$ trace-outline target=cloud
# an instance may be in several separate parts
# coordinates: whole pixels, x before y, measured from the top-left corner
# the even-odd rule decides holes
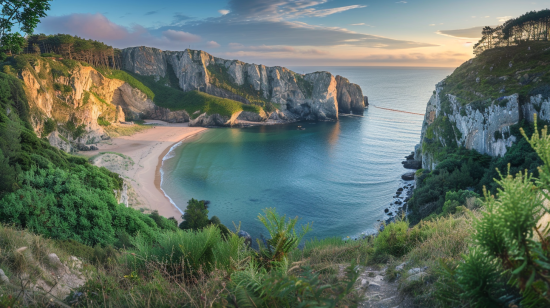
[[[481,27],[476,27],[464,29],[450,30],[440,30],[436,32],[438,34],[455,38],[481,38],[482,36],[482,31],[484,27],[480,26]]]
[[[364,23],[355,23],[357,24],[352,24],[350,25],[357,26],[361,26],[366,24]]]
[[[426,53],[406,53],[388,54],[386,53],[366,55],[368,56],[353,55],[344,57],[335,57],[327,53],[316,54],[313,50],[302,50],[295,53],[272,53],[266,58],[266,54],[258,52],[244,51],[224,53],[223,56],[231,58],[236,58],[252,62],[262,61],[266,65],[281,65],[290,66],[297,65],[301,66],[314,65],[321,63],[326,66],[337,65],[369,66],[373,65],[386,66],[390,65],[401,66],[407,65],[420,66],[443,66],[448,67],[455,66],[471,58],[471,54],[450,51],[446,52]]]
[[[144,15],[148,16],[149,15],[153,15],[158,13],[160,11],[150,11],[144,14]]]
[[[366,47],[381,47],[389,49],[402,49],[437,46],[433,44],[393,39],[384,37],[360,33],[341,28],[316,26],[294,21],[266,21],[260,20],[236,22],[232,22],[216,20],[209,20],[179,27],[179,30],[190,32],[215,41],[223,45],[233,43],[237,38],[240,44],[247,45],[275,45],[298,46],[309,46],[313,47],[342,45]],[[165,30],[163,27],[158,30]]]
[[[227,50],[237,50],[262,53],[292,53],[291,47],[295,49],[296,54],[308,49],[312,55],[327,47],[342,46],[349,48],[358,47],[391,49],[405,49],[438,46],[434,44],[395,39],[352,31],[344,28],[310,25],[298,19],[306,17],[322,17],[366,7],[362,5],[352,5],[336,7],[325,7],[332,3],[327,0],[229,0],[227,9],[228,13],[224,15],[188,22],[192,18],[181,13],[175,13],[173,24],[155,28],[145,28],[138,25],[126,27],[115,24],[101,14],[74,14],[62,16],[51,16],[45,17],[37,30],[47,33],[66,33],[99,40],[118,48],[144,45],[163,49],[182,50],[188,47],[189,43],[194,43],[198,47],[203,46],[211,48],[216,44],[207,42],[214,42]],[[235,46],[236,42],[247,47]],[[317,6],[326,5],[321,9]]]
[[[214,41],[211,41],[207,42],[205,46],[208,48],[217,48],[221,47],[221,45]]]
[[[245,48],[245,46],[239,43],[229,43],[228,46],[232,49],[238,49]]]
[[[428,26],[436,26],[436,24],[431,24]]]
[[[186,48],[186,43],[200,42],[202,37],[187,32],[168,29],[156,35],[151,34],[150,30],[138,25],[128,28],[116,24],[107,19],[104,15],[97,13],[95,14],[73,14],[61,16],[48,16],[42,19],[37,31],[45,33],[66,33],[104,42],[117,48],[122,48],[134,46],[151,46],[163,49],[182,50]]]
[[[198,42],[202,39],[198,36],[187,32],[181,31],[169,30],[167,30],[162,32],[163,36],[173,41],[184,43]]]
[[[307,0],[302,1],[284,0],[230,0],[229,3],[231,14],[235,17],[247,20],[271,20],[294,19],[305,17],[325,17],[334,14],[356,9],[368,7],[365,5],[353,5],[323,9],[317,9],[313,7],[329,2],[326,0],[319,0],[315,1]]]
[[[97,13],[95,14],[74,14],[62,16],[49,16],[43,19],[39,25],[39,29],[45,29],[49,33],[65,33],[69,32],[86,38],[90,38],[107,41],[112,40],[122,39],[128,36],[130,33],[127,29],[110,21],[102,14]],[[138,29],[133,32],[139,31]]]
[[[230,13],[230,12],[229,10],[225,10],[221,9],[223,10],[218,10],[218,12],[222,15],[226,15]]]
[[[406,4],[409,2],[405,1],[399,1],[395,3],[402,4]]]
[[[512,16],[504,16],[502,17],[497,17],[498,21],[502,23],[503,23],[513,18]]]
[[[389,55],[383,54],[375,55],[371,55],[360,58],[359,60],[365,62],[388,63],[404,63],[408,62],[412,63],[416,62],[425,63],[446,63],[456,61],[463,61],[471,56],[464,53],[460,53],[449,51],[446,52],[434,53],[413,53],[403,54]]]
[[[193,18],[178,12],[173,15],[173,23],[171,24],[180,24],[186,21],[193,19]]]
[[[229,45],[230,49],[239,51],[225,53],[226,55],[233,56],[253,56],[263,54],[261,55],[271,54],[269,55],[280,54],[298,54],[321,55],[326,55],[330,53],[319,49],[313,48],[303,49],[297,48],[290,46],[273,46],[269,45],[251,46],[246,46],[242,44],[238,43],[230,43]]]

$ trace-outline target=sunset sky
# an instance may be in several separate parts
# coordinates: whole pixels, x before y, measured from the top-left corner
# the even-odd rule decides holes
[[[376,0],[319,0],[315,1],[271,0],[214,0],[210,1],[164,0],[97,0],[91,1],[53,0],[48,16],[42,22],[35,33],[67,33],[101,41],[118,48],[146,45],[166,50],[201,49],[219,57],[269,65],[335,65],[432,66],[454,67],[472,57],[472,43],[477,42],[482,26],[495,26],[512,17],[516,17],[528,11],[550,8],[550,0],[408,0],[404,1]]]

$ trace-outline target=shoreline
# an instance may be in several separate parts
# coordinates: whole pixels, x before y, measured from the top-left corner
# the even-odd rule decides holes
[[[164,190],[162,189],[161,184],[162,186],[163,176],[162,169],[165,158],[169,153],[177,147],[183,144],[185,140],[204,132],[207,128],[196,132],[192,134],[186,136],[182,139],[168,147],[164,150],[158,158],[158,163],[155,172],[154,184],[158,191],[162,193],[175,208],[180,211],[181,215],[183,215],[184,211],[180,209]],[[175,218],[179,221],[181,219]]]
[[[81,152],[83,156],[93,157],[92,163],[97,166],[106,168],[121,175],[129,186],[127,196],[129,206],[143,212],[149,212],[158,211],[159,215],[169,218],[173,217],[180,223],[183,211],[173,203],[169,196],[165,194],[160,185],[162,181],[161,169],[164,158],[174,146],[188,138],[208,129],[201,127],[189,127],[187,123],[171,123],[149,120],[146,122],[152,124],[151,128],[132,135],[114,138],[107,142],[98,144],[99,151]]]

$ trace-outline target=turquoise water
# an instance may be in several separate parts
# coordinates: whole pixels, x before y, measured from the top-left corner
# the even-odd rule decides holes
[[[451,73],[450,69],[388,68],[362,67],[358,68],[340,67],[292,67],[297,73],[325,70],[339,74],[360,85],[371,104],[363,117],[353,116],[341,117],[338,122],[306,122],[277,126],[265,126],[246,128],[218,128],[210,130],[173,149],[164,161],[162,188],[178,207],[183,209],[190,198],[210,200],[209,215],[216,215],[229,227],[241,223],[241,228],[256,237],[265,232],[257,217],[265,207],[275,207],[281,213],[302,218],[301,222],[314,222],[310,237],[353,236],[374,231],[379,220],[386,219],[384,209],[389,205],[396,190],[403,182],[399,177],[406,171],[400,163],[413,149],[419,138],[425,107],[436,83]],[[296,130],[297,125],[302,125],[307,130]],[[397,112],[376,107],[386,108],[409,112]]]

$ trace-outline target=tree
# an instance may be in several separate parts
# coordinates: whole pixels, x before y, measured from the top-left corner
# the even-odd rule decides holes
[[[180,229],[186,229],[199,230],[207,226],[210,222],[208,218],[208,211],[205,204],[204,200],[200,201],[194,199],[188,200],[188,205],[182,216],[183,221],[179,226]]]
[[[46,16],[46,12],[50,9],[50,0],[0,0],[0,4],[2,5],[2,10],[0,20],[0,60],[5,56],[7,52],[16,53],[21,52],[23,47],[26,44],[25,40],[19,32],[13,32],[13,28],[17,25],[21,32],[25,34],[32,34],[39,22],[39,19]]]

